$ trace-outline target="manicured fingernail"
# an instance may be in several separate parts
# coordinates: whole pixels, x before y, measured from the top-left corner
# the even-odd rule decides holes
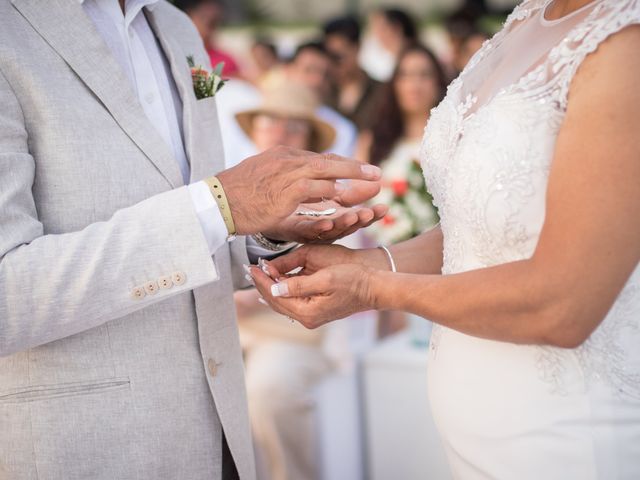
[[[253,285],[255,285],[253,277],[251,275],[247,274],[246,276],[245,274],[245,279],[250,283]]]
[[[288,287],[287,283],[277,283],[271,286],[271,293],[273,297],[285,297],[289,295]]]
[[[268,304],[261,296],[259,299],[258,297],[258,302],[263,305],[266,306],[268,306]]]
[[[362,171],[365,176],[372,179],[376,179],[380,178],[381,174],[381,171],[379,167],[373,165],[367,164],[365,164],[360,167]]]
[[[258,265],[263,272],[264,273],[268,276],[270,276],[269,270],[267,264],[267,263],[264,259],[260,258],[258,264]]]
[[[337,182],[335,184],[335,193],[339,195],[343,193],[347,190],[347,186],[344,185],[344,184]]]
[[[243,264],[243,268],[247,274],[250,274],[251,272],[250,266],[246,264]]]

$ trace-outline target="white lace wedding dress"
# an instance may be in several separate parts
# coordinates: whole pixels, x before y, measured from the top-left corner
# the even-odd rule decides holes
[[[629,25],[640,23],[640,0],[597,0],[559,20],[548,21],[544,14],[550,1],[528,0],[519,5],[508,19],[502,31],[484,45],[457,80],[452,83],[444,100],[431,114],[421,153],[427,184],[439,208],[444,239],[444,275],[529,258],[534,251],[545,216],[545,192],[556,139],[565,114],[571,81],[582,61],[606,39]],[[510,344],[476,338],[436,325],[430,349],[429,383],[431,407],[442,436],[454,476],[463,479],[551,480],[640,479],[640,267],[635,270],[609,314],[587,342],[575,350]]]

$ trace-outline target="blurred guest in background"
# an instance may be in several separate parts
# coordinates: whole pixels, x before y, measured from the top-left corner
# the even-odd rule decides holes
[[[231,77],[239,75],[239,69],[237,64],[231,55],[215,47],[215,35],[223,20],[224,14],[224,6],[221,0],[174,0],[175,6],[187,13],[195,25],[203,40],[207,52],[214,67],[220,62],[224,62],[223,76],[227,77]]]
[[[333,87],[329,101],[330,105],[353,122],[360,131],[368,126],[378,100],[380,83],[372,79],[359,65],[360,40],[361,30],[359,22],[355,17],[347,16],[329,21],[324,27],[324,45],[333,60]]]
[[[282,63],[279,57],[277,49],[274,43],[268,39],[264,38],[257,38],[252,45],[250,52],[253,63],[254,71],[251,76],[254,84],[260,89],[269,89],[275,87],[283,81],[283,72]]]
[[[380,243],[389,244],[408,239],[420,233],[437,222],[437,213],[425,188],[424,181],[418,161],[423,132],[431,109],[437,105],[444,96],[447,80],[443,68],[433,53],[423,45],[415,44],[406,49],[401,54],[391,81],[385,85],[383,98],[371,128],[360,136],[358,158],[379,166],[383,169],[383,187],[376,201],[390,205],[390,211],[383,221],[369,229]]]
[[[354,154],[357,137],[357,131],[353,123],[335,110],[324,104],[330,92],[330,72],[332,60],[323,44],[318,42],[309,42],[299,46],[294,55],[286,67],[286,78],[294,84],[306,86],[314,92],[320,105],[315,113],[328,124],[333,126],[336,131],[336,141],[328,148],[332,152],[349,158]]]
[[[447,77],[439,61],[430,50],[418,44],[414,44],[401,53],[391,80],[383,87],[381,101],[377,112],[374,116],[371,129],[362,133],[359,140],[357,158],[381,166],[383,173],[383,182],[380,194],[376,197],[376,201],[389,206],[389,212],[381,221],[367,229],[363,234],[370,235],[377,244],[388,245],[415,237],[439,221],[438,213],[426,188],[419,160],[422,137],[431,109],[439,103],[446,93]],[[406,315],[402,312],[385,311],[379,313],[379,336],[384,337],[401,329],[406,326]]]
[[[224,148],[225,164],[228,168],[235,166],[244,159],[258,153],[254,144],[238,124],[235,116],[238,112],[258,107],[262,96],[260,90],[251,83],[240,78],[234,77],[227,81],[224,87],[216,96],[216,104],[221,130],[221,134]]]
[[[466,5],[446,19],[445,24],[450,40],[452,52],[452,76],[457,76],[464,68],[470,59],[481,46],[483,42],[489,38],[488,34],[478,27],[481,16],[484,14],[481,8]]]
[[[369,18],[370,38],[361,57],[364,68],[376,79],[386,81],[391,77],[399,55],[406,47],[418,41],[418,32],[414,21],[408,13],[396,8],[383,8],[373,11]]]
[[[260,304],[257,290],[237,292],[236,296],[241,340],[245,354],[247,388],[250,414],[258,456],[264,461],[270,480],[313,480],[318,478],[316,460],[318,456],[315,440],[313,387],[334,368],[323,348],[325,329],[307,330],[299,324],[292,324],[283,316]],[[334,141],[335,130],[315,114],[318,104],[316,95],[306,87],[294,84],[281,86],[265,92],[264,98],[260,107],[237,114],[238,122],[254,142],[259,152],[278,145],[318,151],[326,150]]]

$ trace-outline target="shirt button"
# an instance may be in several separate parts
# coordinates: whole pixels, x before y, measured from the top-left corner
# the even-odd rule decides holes
[[[155,97],[153,93],[149,93],[145,95],[144,98],[147,103],[150,104],[154,102]]]
[[[128,35],[130,39],[133,39],[134,37],[134,32],[130,27],[128,30]]]
[[[186,274],[183,272],[178,271],[180,272],[177,272],[173,273],[172,278],[173,283],[178,286],[183,285],[186,281]]]
[[[211,377],[215,377],[217,374],[218,368],[218,364],[211,358],[209,358],[208,363],[208,367],[209,373]]]
[[[170,276],[161,276],[163,277],[159,277],[158,282],[159,287],[162,289],[169,289],[173,287],[173,282]]]
[[[147,294],[151,295],[155,295],[157,292],[159,288],[157,283],[153,281],[149,281],[144,285],[144,289]]]
[[[132,298],[136,300],[140,300],[146,296],[146,293],[143,287],[138,286],[138,287],[133,288],[132,292],[131,293]]]

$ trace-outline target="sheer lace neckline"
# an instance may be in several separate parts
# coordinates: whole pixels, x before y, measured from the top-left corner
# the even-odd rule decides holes
[[[556,25],[572,18],[578,15],[585,10],[591,7],[598,0],[593,0],[589,2],[575,10],[561,17],[554,19],[547,19],[547,11],[549,7],[554,0],[547,0],[543,7],[541,8],[539,17],[540,21],[543,26],[551,26]]]
[[[552,0],[531,0],[520,5],[508,19],[504,29],[492,39],[486,42],[457,80],[452,85],[452,89],[459,89],[458,101],[462,120],[466,121],[495,100],[505,95],[523,90],[530,93],[538,91],[543,96],[543,90],[553,87],[559,77],[554,60],[558,53],[569,45],[568,38],[593,16],[602,0],[594,0],[588,3],[559,19],[551,21],[547,20],[548,25],[542,25],[545,12]]]

